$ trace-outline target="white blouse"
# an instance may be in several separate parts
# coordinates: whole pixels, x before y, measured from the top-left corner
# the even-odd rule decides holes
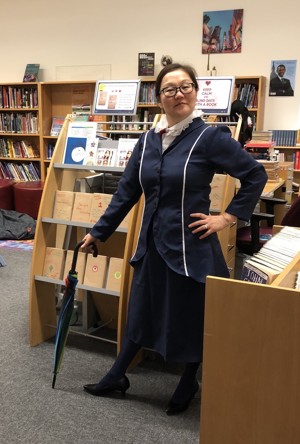
[[[199,110],[194,110],[189,116],[171,127],[168,127],[168,123],[165,115],[162,116],[160,120],[157,124],[155,128],[156,133],[162,132],[162,147],[163,153],[178,135],[180,135],[183,130],[185,130],[196,117],[201,117],[204,113]]]

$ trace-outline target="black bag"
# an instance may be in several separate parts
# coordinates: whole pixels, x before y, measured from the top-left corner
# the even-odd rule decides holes
[[[13,240],[24,240],[33,239],[35,234],[36,222],[32,217],[24,213],[21,213],[11,210],[0,209],[0,239]]]
[[[232,102],[230,118],[232,122],[237,122],[240,114],[242,117],[242,123],[240,132],[239,137],[239,141],[244,148],[245,143],[252,139],[253,125],[253,116],[248,109],[241,100],[236,100]]]

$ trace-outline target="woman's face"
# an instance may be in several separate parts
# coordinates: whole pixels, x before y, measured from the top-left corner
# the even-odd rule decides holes
[[[172,126],[179,122],[183,120],[191,114],[195,108],[197,96],[197,92],[194,87],[190,94],[183,94],[179,89],[174,97],[166,97],[162,91],[160,97],[160,103],[166,115],[169,126]],[[167,87],[179,87],[188,84],[193,83],[189,75],[185,71],[178,69],[167,74],[163,77],[160,90]]]

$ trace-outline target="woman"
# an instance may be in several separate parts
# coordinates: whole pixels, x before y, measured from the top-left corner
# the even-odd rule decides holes
[[[109,207],[105,213],[85,237],[84,248],[96,240],[105,241],[114,231],[128,212],[144,193],[145,201],[144,211],[137,249],[131,261],[134,270],[125,337],[119,354],[113,366],[99,383],[85,385],[84,389],[91,394],[101,396],[114,391],[121,391],[123,395],[129,387],[129,381],[125,374],[127,367],[141,347],[148,347],[158,352],[167,360],[185,363],[185,369],[166,411],[169,416],[185,410],[199,388],[196,378],[196,373],[202,359],[205,281],[207,275],[229,277],[228,271],[219,243],[217,233],[239,218],[248,221],[267,179],[264,168],[242,149],[240,144],[233,139],[227,126],[215,127],[206,125],[195,110],[198,86],[194,70],[189,65],[171,64],[163,68],[156,80],[156,96],[165,114],[157,126],[141,136],[135,147]],[[223,215],[209,215],[210,199],[210,184],[216,170],[224,170],[241,181],[241,187]]]

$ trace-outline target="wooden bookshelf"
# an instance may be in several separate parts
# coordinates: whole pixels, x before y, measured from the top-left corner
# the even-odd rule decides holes
[[[44,177],[44,172],[42,158],[40,150],[40,133],[41,129],[40,114],[40,101],[41,91],[40,84],[35,82],[22,82],[17,83],[2,83],[0,86],[0,178],[15,178],[15,180],[37,180]],[[34,155],[30,153],[29,147],[34,148]]]
[[[264,76],[237,76],[235,79],[236,88],[234,94],[234,99],[240,99],[244,101],[245,105],[253,115],[254,117],[255,128],[254,129],[258,131],[263,129],[264,114],[265,100],[266,80]],[[248,90],[253,89],[254,93],[250,99],[249,97]]]

